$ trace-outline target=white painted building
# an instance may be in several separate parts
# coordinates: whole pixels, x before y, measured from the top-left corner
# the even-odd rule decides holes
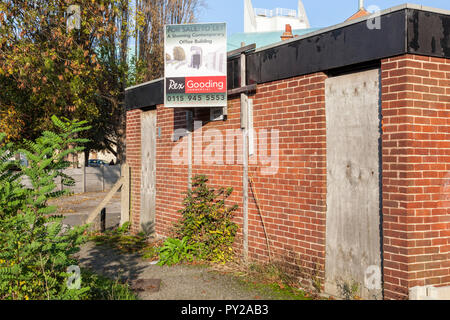
[[[301,0],[298,1],[298,10],[281,8],[269,9],[253,8],[251,0],[244,0],[244,33],[255,32],[284,31],[287,24],[291,25],[292,29],[306,29],[310,28],[309,21],[305,9]]]

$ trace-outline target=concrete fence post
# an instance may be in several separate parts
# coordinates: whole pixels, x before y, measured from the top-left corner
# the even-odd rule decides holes
[[[83,193],[86,193],[86,163],[83,168],[82,180],[83,182]]]
[[[105,190],[105,172],[104,165],[101,166],[101,170],[102,176],[101,174],[102,182],[102,192],[106,191]]]

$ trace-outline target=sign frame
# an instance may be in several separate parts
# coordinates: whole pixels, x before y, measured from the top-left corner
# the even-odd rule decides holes
[[[164,25],[164,106],[170,108],[195,108],[199,107],[216,108],[227,108],[227,24],[223,22],[213,23],[170,24]]]

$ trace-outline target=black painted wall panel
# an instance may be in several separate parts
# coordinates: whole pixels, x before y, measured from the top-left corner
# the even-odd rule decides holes
[[[158,105],[164,103],[164,93],[163,80],[154,82],[134,88],[130,89],[125,92],[125,105],[127,110],[141,108]]]
[[[257,68],[252,68],[249,77],[249,81],[260,83],[288,78],[344,66],[401,54],[405,52],[405,11],[398,11],[381,17],[381,29],[369,29],[365,21],[315,36],[258,52],[249,55],[250,65],[255,65]]]
[[[409,9],[407,12],[408,40],[408,53],[415,54],[450,58],[450,16],[442,14],[432,13],[424,11],[414,10]]]
[[[247,84],[264,83],[322,71],[326,72],[332,70],[364,65],[376,63],[385,58],[409,53],[437,57],[450,58],[450,15],[412,9],[404,9],[381,16],[381,29],[369,29],[366,21],[350,25],[307,38],[294,41],[258,52],[251,53],[246,56],[247,70]],[[163,103],[164,97],[163,80],[131,89],[126,91],[126,108],[131,109],[148,107]],[[240,60],[237,56],[227,61],[228,75],[228,89],[238,88],[240,84]]]

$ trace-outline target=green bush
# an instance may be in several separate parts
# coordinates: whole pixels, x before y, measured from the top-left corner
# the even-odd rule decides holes
[[[188,238],[184,237],[182,240],[174,238],[167,238],[163,245],[159,250],[160,255],[160,259],[157,265],[166,265],[170,266],[185,261],[192,261],[194,257],[196,250],[196,246],[188,243]]]
[[[90,236],[89,240],[93,241],[98,245],[106,245],[112,248],[117,250],[122,253],[138,253],[145,249],[148,245],[147,240],[144,234],[140,233],[135,235],[129,233],[130,223],[126,222],[120,227],[100,233],[95,232],[92,236]]]
[[[108,278],[94,273],[86,270],[81,270],[82,280],[83,283],[90,287],[89,291],[80,298],[83,300],[137,300],[137,296],[130,288],[128,284],[122,283],[117,280],[112,280]]]
[[[231,260],[233,255],[233,251],[232,247],[238,227],[232,220],[238,207],[237,205],[231,206],[227,206],[225,202],[232,193],[233,188],[220,188],[216,190],[207,186],[208,179],[203,175],[198,175],[193,178],[192,189],[188,191],[183,203],[185,208],[179,211],[183,217],[175,226],[175,233],[178,238],[187,238],[189,244],[195,244],[197,248],[196,253],[198,259],[215,262],[225,262]]]
[[[63,231],[62,216],[55,216],[56,206],[48,206],[48,200],[68,194],[68,190],[56,191],[55,179],[60,177],[64,185],[69,186],[74,184],[74,180],[61,172],[71,164],[65,160],[69,154],[81,152],[83,148],[78,145],[87,141],[76,137],[78,133],[89,128],[84,126],[86,122],[73,122],[52,117],[53,122],[60,132],[56,133],[46,131],[35,141],[25,141],[20,149],[11,144],[2,144],[4,135],[0,133],[0,299],[80,299],[90,289],[86,287],[69,290],[66,283],[69,275],[66,273],[68,266],[76,263],[72,256],[85,240],[84,233],[87,227],[78,227]],[[29,167],[24,166],[17,162],[8,160],[17,152],[25,154],[29,162]],[[30,179],[32,187],[27,188],[21,184],[21,179],[25,177]]]

